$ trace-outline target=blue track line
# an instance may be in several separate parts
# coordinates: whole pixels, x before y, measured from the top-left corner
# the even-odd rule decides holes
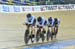
[[[69,46],[73,45],[71,46],[75,46],[75,40],[67,40],[69,41],[64,41],[51,43],[44,45],[36,46],[28,48],[22,48],[25,49],[59,49]]]

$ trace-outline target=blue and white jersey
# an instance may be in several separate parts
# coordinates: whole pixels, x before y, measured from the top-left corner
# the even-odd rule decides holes
[[[47,21],[48,26],[53,26],[54,21],[53,17],[52,20],[48,21],[50,20]]]
[[[43,26],[42,27],[46,25],[47,21],[43,18],[45,17],[40,17],[43,19],[39,22],[37,22],[38,27],[39,26]]]
[[[57,19],[57,21],[54,21],[53,25],[56,24],[59,26],[60,24],[60,19]]]
[[[32,16],[29,18],[26,17],[25,23],[29,24],[33,24],[34,22],[34,18],[35,20],[34,16]]]

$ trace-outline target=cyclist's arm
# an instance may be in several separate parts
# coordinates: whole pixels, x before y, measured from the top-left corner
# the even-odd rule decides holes
[[[31,24],[33,24],[34,18],[32,16],[32,19],[30,23]]]

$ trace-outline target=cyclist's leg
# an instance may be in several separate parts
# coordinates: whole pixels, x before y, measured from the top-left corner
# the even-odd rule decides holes
[[[55,38],[56,38],[58,31],[58,25],[55,29]]]
[[[34,42],[35,38],[35,34],[34,29],[35,29],[33,25],[31,28],[31,41]]]
[[[37,26],[36,38],[36,42],[38,42],[40,38],[40,31],[41,31],[39,26]]]
[[[32,42],[34,42],[35,38],[35,29],[36,19],[34,19],[34,21],[31,27],[31,31],[32,37]]]
[[[46,38],[47,36],[46,40],[49,41],[49,27],[48,25],[47,33]]]
[[[52,26],[52,31],[51,36],[51,40],[53,40],[54,32],[55,32],[54,28],[56,27]]]
[[[45,39],[45,37],[46,31],[44,27],[40,28],[42,29],[41,32],[42,43]]]
[[[24,39],[25,43],[28,44],[29,38],[29,25],[28,24],[26,25],[27,29],[25,30]]]

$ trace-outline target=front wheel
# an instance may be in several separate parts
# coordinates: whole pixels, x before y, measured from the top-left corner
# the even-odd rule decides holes
[[[56,38],[58,31],[58,27],[55,27],[54,30],[54,34],[55,38]]]
[[[43,35],[43,31],[40,36],[41,36],[42,42],[44,42],[45,38],[44,33]]]
[[[50,33],[48,29],[47,34],[47,41],[49,41]]]
[[[38,42],[40,38],[40,32],[41,31],[37,30],[36,37],[36,42]]]
[[[30,38],[32,43],[34,42],[35,36],[34,34],[31,34],[29,38]]]
[[[29,30],[26,30],[24,36],[24,40],[25,44],[28,44],[29,38]]]

